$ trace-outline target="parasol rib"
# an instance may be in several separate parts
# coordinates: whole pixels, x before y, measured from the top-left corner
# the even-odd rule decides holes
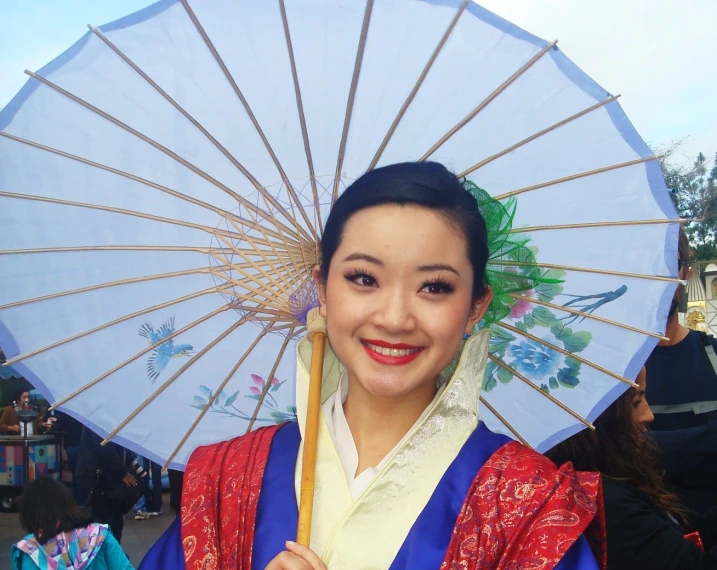
[[[537,299],[532,297],[511,293],[510,296],[517,300],[526,301],[534,304],[569,313],[578,316],[603,323],[651,337],[666,341],[670,339],[661,334],[637,328],[630,325],[602,317],[591,313],[587,313],[573,308],[559,305]]]
[[[187,0],[181,0],[182,5],[196,29],[240,101],[273,162],[290,196],[296,204],[314,239],[318,240],[318,236],[307,214],[265,134],[246,99],[220,55],[190,6]],[[279,203],[270,197],[275,208],[284,210]],[[291,219],[286,212],[282,211],[287,219]],[[296,228],[304,229],[298,223]],[[261,193],[264,189],[257,188]]]
[[[52,410],[64,404],[90,388],[144,355],[150,352],[169,340],[197,326],[219,314],[230,309],[230,305],[223,305],[189,324],[173,332],[154,343],[150,344],[145,348],[95,379],[81,387],[67,396],[54,403],[50,408]]]
[[[117,427],[116,426],[100,444],[105,445],[116,435],[130,423],[150,404],[159,396],[188,369],[213,348],[246,322],[246,319],[242,318],[228,328],[199,352],[195,355],[155,391],[126,418]],[[272,328],[275,332],[295,325],[288,325]],[[259,334],[259,338],[264,337],[265,331]]]
[[[498,358],[489,353],[488,358],[499,366],[503,368],[514,376],[546,398],[561,409],[572,416],[586,427],[592,430],[596,430],[593,424],[578,414],[566,405],[547,392],[543,391],[540,387],[536,385],[524,376]]]
[[[243,259],[267,281],[263,281],[256,278],[256,274],[251,276],[255,281],[257,283],[269,288],[266,282],[267,282],[274,286],[275,290],[271,290],[272,294],[276,294],[277,291],[284,295],[288,299],[291,293],[286,284],[279,283],[274,277],[255,262],[251,260],[249,256],[245,256],[241,254],[237,254]],[[218,238],[230,247],[231,245],[231,241],[221,236]],[[249,274],[242,272],[245,276],[249,277]],[[259,250],[256,251],[260,254]]]
[[[0,310],[3,310],[24,305],[76,294],[84,293],[101,289],[124,285],[184,276],[189,275],[204,274],[213,272],[213,268],[204,267],[195,269],[164,273],[107,282],[77,289],[60,292],[0,305]]]
[[[210,254],[216,248],[206,247],[184,246],[144,246],[122,245],[101,245],[99,246],[77,246],[42,248],[34,248],[10,250],[0,250],[0,255],[34,254],[41,253],[65,253],[78,252],[101,251],[130,251],[193,252],[197,253]],[[227,248],[225,252],[230,253],[235,250]]]
[[[19,361],[27,360],[39,354],[95,333],[110,327],[143,315],[162,309],[182,303],[182,302],[220,291],[220,290],[229,288],[229,283],[219,287],[213,287],[146,308],[124,316],[89,330],[77,334],[51,344],[17,356],[7,360],[4,364],[9,365]]]
[[[380,145],[367,170],[373,170],[376,166],[408,108],[414,99],[434,63],[456,26],[459,20],[470,0],[464,0],[435,49],[411,91],[401,107],[397,115]]]
[[[186,195],[177,191],[124,171],[119,170],[64,151],[7,133],[0,132],[0,135],[20,143],[73,160],[92,167],[118,175],[173,196],[210,210],[229,219],[236,219],[248,225],[254,225],[256,222],[250,222],[230,212]],[[264,219],[273,221],[277,226],[282,228],[290,234],[298,244],[301,237],[289,228],[278,223],[275,217],[271,213],[259,210]]]
[[[261,257],[267,265],[269,265],[268,258],[263,256],[262,254],[264,250],[260,253],[252,239],[248,237],[245,241],[247,241],[256,252],[258,252]],[[304,253],[304,249],[302,243],[303,242],[299,242],[299,251],[302,257],[302,261],[306,264],[306,259]],[[256,224],[259,230],[267,241],[271,243],[264,232],[263,228],[260,224]],[[278,252],[272,244],[270,247],[273,249],[274,253],[278,256]],[[285,285],[289,288],[291,287],[285,280]],[[232,221],[229,222],[236,227],[235,223]],[[288,244],[285,244],[285,247],[288,247]],[[291,293],[287,293],[287,298],[289,294]]]
[[[264,299],[261,303],[266,306],[271,307],[279,311],[289,314],[288,307],[288,296],[284,299],[280,299],[277,292],[269,287],[267,283],[258,278],[256,274],[249,273],[240,268],[237,264],[229,269],[239,273],[245,277],[245,280],[241,280],[244,284],[241,286],[246,290]],[[235,284],[240,282],[229,273],[225,272],[221,274],[225,280]],[[250,282],[259,287],[258,289],[251,286]],[[226,263],[230,260],[225,259]]]
[[[556,179],[546,182],[501,194],[493,197],[497,200],[503,200],[510,197],[519,195],[528,192],[560,184],[566,182],[599,174],[648,162],[655,160],[659,160],[661,157],[653,155],[651,156],[629,161],[600,168]]]
[[[532,334],[507,324],[501,321],[495,323],[496,325],[506,329],[514,333],[529,339],[568,357],[588,366],[632,387],[637,387],[636,383],[597,364],[546,341]]]
[[[266,329],[263,329],[249,347],[239,359],[208,401],[206,406],[202,409],[180,441],[168,457],[161,469],[166,469],[176,455],[181,449],[206,414],[212,407],[214,403],[228,383],[234,376],[239,368],[257,345],[269,331]]]
[[[341,175],[353,108],[357,88],[364,54],[369,25],[373,7],[374,0],[367,0],[359,41],[353,73],[346,109],[344,123],[338,156],[332,195],[332,204],[338,197]]]
[[[323,231],[323,225],[321,215],[319,199],[310,144],[303,105],[295,58],[284,0],[279,0],[279,4],[284,32],[291,68],[297,107],[306,157],[313,197],[315,206],[314,211],[316,219],[316,226],[321,234]]]
[[[125,131],[148,144],[209,183],[221,190],[248,209],[257,210],[256,206],[221,182],[199,168],[168,148],[86,101],[62,88],[45,78],[35,73],[25,70],[28,75],[50,88]],[[288,221],[296,223],[294,219],[273,197],[268,196],[272,203],[285,217]],[[265,192],[264,188],[256,181],[249,179],[259,193]],[[295,228],[299,233],[303,233],[307,239],[312,239],[299,224],[295,224]]]
[[[295,329],[291,329],[287,335],[284,341],[268,375],[266,378],[266,382],[263,388],[252,415],[245,433],[251,432],[258,416],[259,411],[271,387],[274,376],[282,358],[289,343],[294,337]]]
[[[303,240],[299,240],[299,250],[304,266],[313,266],[313,264],[309,265],[307,263],[306,255],[305,250],[305,246]],[[314,245],[314,250],[317,260],[318,258],[318,241],[316,241]],[[280,235],[282,230],[279,230]],[[265,196],[264,198],[265,202],[266,200]]]
[[[132,210],[86,203],[39,196],[0,191],[0,196],[16,199],[20,199],[43,202],[104,211],[170,224],[186,227],[203,231],[217,237],[220,235],[228,236],[238,240],[245,239],[246,233],[237,233],[195,223],[145,213]],[[259,238],[252,238],[258,243],[265,245],[269,245]]]
[[[94,33],[111,49],[120,57],[137,73],[148,83],[167,101],[200,131],[231,163],[261,192],[265,191],[253,175],[200,123],[153,80],[136,64],[113,43],[98,29],[88,24],[89,29]]]
[[[178,378],[187,370],[191,367],[213,348],[235,331],[247,321],[245,316],[232,324],[202,349],[193,356],[183,365],[167,380],[163,383],[146,399],[111,431],[101,443],[103,445],[107,444],[112,438],[135,418],[143,410],[161,394]],[[257,341],[264,336],[265,332],[263,331],[257,336]]]
[[[433,154],[447,141],[466,125],[517,79],[540,59],[557,44],[557,40],[548,44],[490,94],[490,95],[449,131],[422,156],[418,161],[425,161]]]
[[[540,131],[505,149],[481,161],[457,175],[460,179],[478,170],[484,166],[505,155],[551,132],[556,129],[608,104],[618,99],[621,95],[616,95],[599,102],[594,105],[575,114]]]
[[[684,280],[677,278],[644,274],[624,272],[619,271],[595,268],[589,268],[567,265],[556,264],[538,261],[534,262],[528,262],[496,260],[489,260],[488,265],[499,265],[510,266],[510,265],[531,267],[536,266],[543,268],[598,274],[648,280],[652,280],[671,283],[686,284]]]
[[[520,228],[512,228],[509,233],[519,233],[550,230],[565,230],[604,227],[631,226],[656,225],[665,224],[682,224],[686,220],[678,219],[653,219],[651,220],[634,220],[618,221],[590,222],[574,224],[542,225],[544,226],[528,226]]]
[[[527,447],[531,447],[528,443],[517,431],[490,403],[481,395],[479,398],[481,403],[486,406],[486,408],[496,416],[499,420],[502,423],[510,430],[521,443]]]

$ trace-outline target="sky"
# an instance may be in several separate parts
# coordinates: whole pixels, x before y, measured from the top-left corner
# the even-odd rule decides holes
[[[589,75],[609,92],[622,95],[620,102],[638,131],[653,148],[665,148],[682,141],[673,159],[684,164],[690,164],[700,151],[712,159],[717,151],[717,35],[714,31],[717,20],[717,0],[481,0],[482,5],[532,33],[547,40],[558,39],[560,48]],[[0,107],[4,107],[26,81],[24,69],[37,70],[62,52],[87,31],[86,24],[101,25],[151,4],[152,0],[0,0]]]

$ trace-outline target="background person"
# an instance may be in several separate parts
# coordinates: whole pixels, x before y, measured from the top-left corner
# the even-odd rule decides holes
[[[29,534],[12,546],[11,557],[12,570],[38,570],[70,568],[76,570],[134,570],[127,557],[106,525],[95,523],[87,512],[78,506],[69,489],[51,477],[43,476],[27,484],[24,489],[20,501],[19,517],[22,528]]]
[[[696,513],[682,507],[677,496],[668,489],[658,465],[659,451],[647,431],[647,424],[652,421],[653,415],[645,399],[646,376],[644,367],[637,379],[638,389],[630,388],[595,420],[595,431],[583,430],[546,453],[558,466],[570,461],[576,469],[599,471],[603,476],[603,487],[607,532],[607,570],[717,570],[717,507],[705,514]],[[684,536],[698,532],[705,552]]]
[[[705,512],[717,506],[717,372],[717,356],[711,363],[710,354],[715,355],[717,342],[715,338],[680,325],[678,318],[678,306],[686,293],[684,286],[679,285],[673,298],[665,333],[669,341],[660,341],[646,362],[649,381],[646,396],[656,418],[651,428],[662,453],[662,462],[668,480],[680,497],[682,503],[698,512]],[[679,276],[686,281],[689,277],[689,243],[684,230],[680,228],[678,255]]]

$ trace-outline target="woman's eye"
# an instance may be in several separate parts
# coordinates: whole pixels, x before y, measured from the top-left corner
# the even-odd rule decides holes
[[[372,287],[376,286],[376,280],[371,276],[367,274],[356,274],[348,277],[349,280],[356,284],[360,286],[367,287]]]
[[[423,286],[421,290],[426,293],[433,294],[437,294],[448,293],[453,291],[453,287],[447,283],[435,282],[433,283],[428,283]]]

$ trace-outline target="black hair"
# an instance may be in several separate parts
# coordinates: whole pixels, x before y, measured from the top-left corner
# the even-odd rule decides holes
[[[570,461],[577,471],[596,471],[607,477],[631,482],[651,498],[662,511],[670,514],[683,523],[687,522],[677,496],[668,488],[663,471],[660,466],[660,452],[653,438],[633,420],[633,401],[636,391],[634,387],[629,389],[607,408],[594,422],[595,430],[585,429],[572,436],[545,453],[558,466]]]
[[[459,229],[466,239],[469,259],[473,268],[474,275],[472,295],[474,300],[483,297],[487,289],[483,279],[488,256],[486,224],[478,208],[476,199],[446,167],[436,162],[405,162],[378,168],[365,173],[351,184],[336,200],[326,223],[321,241],[321,256],[320,273],[323,280],[327,281],[331,260],[341,241],[345,225],[352,215],[363,209],[386,204],[417,205],[434,211],[442,215]]]
[[[24,393],[30,393],[30,389],[25,388],[21,388],[16,390],[15,395],[15,400],[19,402],[21,398]]]
[[[44,544],[51,538],[58,534],[87,526],[93,522],[91,515],[78,505],[67,486],[48,476],[43,476],[30,482],[24,487],[19,503],[19,518],[22,528],[29,533],[33,533],[40,544]]]

